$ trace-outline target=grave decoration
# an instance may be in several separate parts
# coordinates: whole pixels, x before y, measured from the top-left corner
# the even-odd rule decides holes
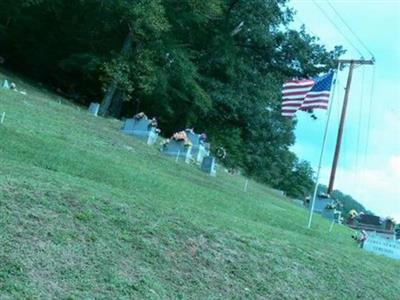
[[[217,147],[216,154],[218,159],[223,160],[226,158],[226,151],[223,147],[219,147],[218,149]]]
[[[178,159],[176,160],[183,159],[187,163],[189,163],[192,158],[191,152],[192,148],[192,144],[191,140],[187,137],[186,131],[180,131],[175,133],[174,133],[172,137],[164,142],[162,145],[162,152],[168,155],[174,156]]]
[[[90,114],[97,117],[98,116],[98,112],[100,107],[100,104],[98,103],[91,103],[88,110]]]
[[[352,225],[355,221],[358,216],[358,214],[356,210],[353,209],[349,211],[349,215],[347,223],[350,225]]]
[[[196,134],[193,129],[186,129],[185,132],[187,137],[190,141],[192,145],[191,154],[194,161],[201,164],[203,160],[204,157],[209,156],[210,144],[205,142],[208,136],[204,133],[200,134]]]
[[[126,134],[135,136],[145,141],[149,146],[155,143],[157,139],[159,134],[161,131],[157,128],[158,124],[156,118],[150,119],[142,112],[130,119],[126,119],[122,128],[122,131]]]
[[[203,158],[201,166],[201,170],[212,176],[216,176],[216,161],[215,157],[209,156],[207,156]]]

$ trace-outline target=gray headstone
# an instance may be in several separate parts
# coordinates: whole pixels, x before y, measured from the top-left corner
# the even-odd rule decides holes
[[[215,158],[211,156],[206,156],[208,157],[204,157],[203,162],[202,160],[201,170],[212,176],[216,176],[216,162]]]
[[[195,133],[190,130],[186,130],[186,133],[188,137],[192,143],[192,150],[191,154],[193,158],[196,162],[201,163],[203,160],[203,158],[209,155],[209,143],[207,149],[205,143],[202,142],[200,138],[200,134]]]
[[[329,198],[322,198],[317,196],[315,200],[314,207],[314,212],[318,213],[322,213],[325,209],[327,205],[328,205],[333,201]],[[310,204],[311,206],[311,203]]]
[[[177,158],[177,160],[183,159],[184,161],[188,163],[190,161],[191,157],[191,147],[186,147],[184,143],[184,141],[178,141],[171,139],[169,143],[165,145],[164,144],[163,152],[167,155],[173,156]]]
[[[150,120],[146,118],[137,119],[134,118],[130,119],[126,119],[122,128],[122,131],[126,134],[130,135],[135,136],[143,140],[148,144],[151,145],[155,143],[158,137],[158,134],[155,127],[151,126],[151,120]]]
[[[98,103],[91,103],[88,110],[91,115],[96,116],[98,115],[99,107],[100,109],[100,104]]]

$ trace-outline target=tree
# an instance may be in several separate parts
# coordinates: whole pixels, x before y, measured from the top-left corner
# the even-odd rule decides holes
[[[223,146],[227,151],[226,166],[242,169],[249,176],[300,197],[308,188],[312,175],[306,165],[298,161],[289,148],[295,141],[293,130],[297,122],[280,116],[281,86],[283,81],[290,78],[314,76],[334,66],[334,59],[343,53],[341,46],[328,51],[303,29],[296,31],[288,28],[294,13],[288,8],[286,0],[267,1],[263,0],[101,0],[3,0],[0,4],[0,46],[9,66],[34,78],[45,82],[67,96],[84,104],[104,98],[101,113],[117,117],[130,116],[140,110],[158,117],[160,126],[167,135],[187,127],[194,127],[198,131],[206,131],[213,146]]]

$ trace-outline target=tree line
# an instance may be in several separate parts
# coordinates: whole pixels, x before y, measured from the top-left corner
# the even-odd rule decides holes
[[[2,0],[0,4],[0,55],[6,59],[6,66],[47,84],[82,104],[102,101],[104,94],[108,96],[102,107],[104,114],[120,118],[142,111],[157,118],[166,136],[187,127],[194,127],[197,132],[206,132],[212,145],[225,147],[227,153],[225,166],[239,168],[248,175],[275,188],[283,190],[291,197],[303,197],[311,192],[313,184],[313,171],[307,162],[299,160],[288,148],[295,143],[294,128],[297,120],[284,118],[280,114],[281,88],[283,81],[295,77],[311,77],[335,67],[334,61],[345,51],[339,46],[329,51],[302,28],[296,31],[289,27],[295,13],[285,0],[87,0]]]

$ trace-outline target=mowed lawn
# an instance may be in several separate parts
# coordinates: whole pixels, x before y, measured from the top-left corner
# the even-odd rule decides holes
[[[364,252],[355,245],[351,238],[351,231],[337,224],[329,234],[329,223],[316,215],[312,230],[306,230],[308,212],[263,185],[250,181],[247,193],[243,191],[245,177],[228,175],[220,168],[215,179],[201,172],[197,166],[183,164],[161,154],[156,146],[150,147],[133,138],[120,133],[121,122],[117,120],[91,117],[84,108],[77,106],[35,85],[31,85],[8,73],[7,78],[17,82],[17,88],[27,91],[27,96],[0,88],[0,113],[6,112],[5,122],[0,127],[0,299],[400,299],[400,262]],[[1,82],[6,76],[3,71],[0,75]]]

